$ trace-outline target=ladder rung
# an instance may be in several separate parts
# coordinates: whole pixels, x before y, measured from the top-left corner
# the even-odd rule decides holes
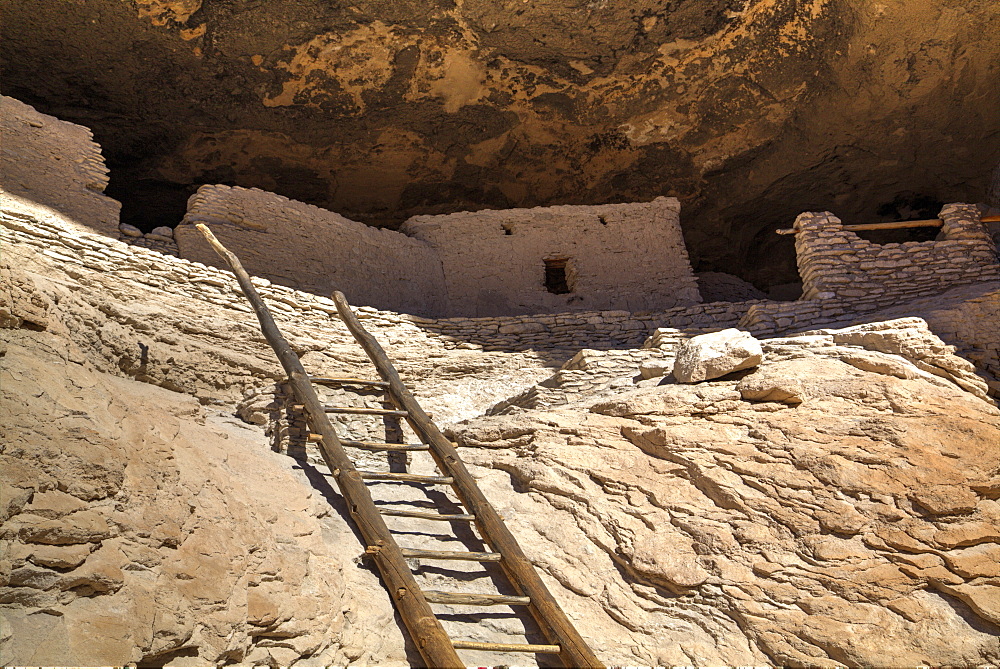
[[[400,550],[405,558],[417,558],[441,560],[453,560],[483,562],[498,562],[502,559],[501,553],[483,552],[439,551],[404,548]]]
[[[486,594],[487,593],[466,593],[425,590],[423,594],[426,600],[432,603],[474,605],[481,606],[504,605],[527,605],[531,603],[529,597]]]
[[[372,415],[383,415],[403,417],[409,416],[406,411],[393,409],[380,409],[365,407],[343,407],[325,406],[324,411],[328,414],[349,414]],[[302,404],[294,404],[290,407],[296,411],[303,411],[306,407]]]
[[[476,516],[469,514],[445,514],[403,510],[391,509],[386,509],[379,507],[379,513],[384,516],[406,517],[440,521],[474,521]]]
[[[562,651],[560,646],[556,645],[528,644],[517,644],[487,643],[467,641],[452,640],[453,648],[460,650],[477,650],[486,651],[509,652],[537,653],[548,654],[560,654]]]
[[[380,409],[364,407],[341,407],[327,406],[323,408],[327,414],[349,414],[372,415],[394,416],[403,417],[408,416],[408,412],[402,410],[386,409]]]
[[[368,386],[385,388],[389,387],[389,383],[385,381],[354,378],[318,377],[309,377],[309,381],[314,384],[328,386],[356,385],[361,386]]]
[[[372,451],[425,451],[430,450],[429,446],[425,444],[403,444],[379,442],[360,441],[344,439],[340,439],[341,445]],[[322,435],[310,433],[308,437],[308,441],[313,443],[321,441]]]
[[[341,443],[345,446],[355,447],[371,451],[427,451],[431,448],[426,444],[403,444],[346,440],[341,440]]]
[[[405,473],[377,472],[358,470],[364,480],[399,481],[444,484],[453,483],[454,479],[452,477],[411,474]]]

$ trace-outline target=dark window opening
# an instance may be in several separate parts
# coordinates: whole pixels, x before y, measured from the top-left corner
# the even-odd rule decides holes
[[[505,236],[506,235],[512,235],[513,233],[512,226],[508,224],[502,224],[501,227],[503,228]]]
[[[936,219],[945,202],[929,195],[906,191],[897,194],[893,200],[879,205],[872,220],[857,221],[861,223]],[[875,244],[934,241],[941,231],[939,227],[928,226],[923,227],[859,231],[855,232],[860,238]]]
[[[548,259],[544,260],[545,266],[545,287],[548,292],[555,294],[567,294],[572,292],[567,275],[567,264],[570,260],[564,257],[559,259]]]
[[[152,179],[136,179],[126,173],[123,177],[118,170],[112,169],[109,182],[104,194],[121,202],[120,222],[135,226],[145,233],[151,232],[154,228],[162,226],[173,228],[180,224],[186,213],[188,198],[198,189],[198,184],[184,184]]]

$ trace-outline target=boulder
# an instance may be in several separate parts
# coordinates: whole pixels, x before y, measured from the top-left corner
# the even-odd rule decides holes
[[[132,225],[124,223],[120,223],[119,228],[120,232],[126,236],[135,238],[143,236],[142,231],[138,228]]]
[[[172,240],[173,238],[173,229],[167,226],[158,226],[148,234],[166,238]]]
[[[760,364],[763,354],[760,342],[751,335],[733,327],[722,331],[695,336],[683,344],[678,351],[673,370],[675,378],[681,383],[692,383],[717,378],[735,371],[751,368]]]

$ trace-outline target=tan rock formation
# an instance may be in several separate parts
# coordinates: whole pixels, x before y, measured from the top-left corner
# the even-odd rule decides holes
[[[676,380],[686,383],[698,382],[720,377],[732,372],[755,367],[761,362],[762,354],[760,343],[751,335],[733,328],[713,333],[698,335],[687,340],[678,348],[673,369],[673,374]]]
[[[582,352],[556,374],[557,354],[460,349],[428,321],[362,308],[360,312],[438,419],[472,419],[453,428],[477,477],[568,613],[602,659],[611,664],[890,664],[979,665],[999,662],[996,554],[1000,545],[1000,414],[972,367],[913,317],[763,341],[764,362],[738,379],[682,385],[640,380],[639,365],[668,364],[673,350],[664,331],[657,349]],[[266,430],[292,424],[274,388],[281,375],[231,279],[221,271],[81,232],[48,210],[4,195],[0,215],[3,326],[0,346],[0,664],[269,663],[400,665],[414,660],[378,579],[358,559],[363,549],[317,467],[270,450],[290,441]],[[304,363],[319,373],[370,374],[323,298],[260,282],[261,291]],[[451,610],[452,622],[480,641],[529,631],[517,617],[477,621]],[[420,565],[421,576],[440,589],[478,589],[474,575]],[[557,381],[530,402],[507,402],[508,415],[474,417],[550,374]],[[977,294],[968,309],[942,305],[936,315],[989,313],[992,304]],[[240,399],[249,423],[233,417]]]
[[[637,663],[744,663],[754,661],[813,666],[992,663],[998,658],[995,557],[1000,519],[995,477],[1000,465],[1000,414],[994,405],[918,371],[912,359],[876,352],[879,326],[864,333],[869,359],[887,362],[887,369],[859,368],[851,357],[860,350],[824,342],[770,340],[762,366],[741,380],[610,391],[597,403],[586,394],[559,408],[475,420],[455,429],[463,443],[490,448],[464,449],[463,454],[482,468],[482,480],[538,560],[565,590],[583,596],[578,615],[590,622],[606,616],[624,626],[615,658],[629,642],[641,644]],[[692,637],[694,629],[715,638],[713,645],[699,647]],[[911,376],[895,374],[892,365],[907,365]],[[683,611],[683,633],[674,617]],[[901,333],[900,324],[880,331]]]

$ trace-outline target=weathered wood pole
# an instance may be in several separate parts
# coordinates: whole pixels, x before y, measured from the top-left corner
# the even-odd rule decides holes
[[[940,219],[927,219],[923,220],[915,220],[880,223],[858,224],[846,224],[841,227],[845,230],[852,231],[879,230],[898,229],[922,227],[941,227],[944,222]],[[798,230],[791,228],[786,229],[779,229],[775,231],[777,234],[784,235],[796,234]],[[985,223],[987,219],[982,219]]]
[[[340,317],[374,363],[381,377],[390,384],[390,391],[402,409],[408,412],[407,420],[418,434],[431,446],[431,451],[443,473],[452,477],[455,490],[468,511],[476,517],[476,523],[491,548],[502,555],[500,564],[514,587],[522,594],[530,598],[529,610],[551,640],[561,647],[560,657],[566,667],[604,667],[566,616],[539,576],[498,514],[483,494],[460,458],[454,445],[445,437],[422,409],[402,381],[385,352],[374,337],[363,328],[351,309],[343,293],[337,291],[332,296]]]
[[[399,548],[379,513],[361,476],[344,450],[307,375],[298,358],[281,333],[237,257],[221,244],[206,225],[197,222],[196,227],[216,252],[228,263],[258,318],[262,332],[282,364],[298,401],[303,404],[309,416],[309,422],[321,435],[319,446],[323,458],[333,475],[355,521],[381,574],[387,589],[424,661],[431,667],[456,668],[464,666],[447,635],[422,594]]]

